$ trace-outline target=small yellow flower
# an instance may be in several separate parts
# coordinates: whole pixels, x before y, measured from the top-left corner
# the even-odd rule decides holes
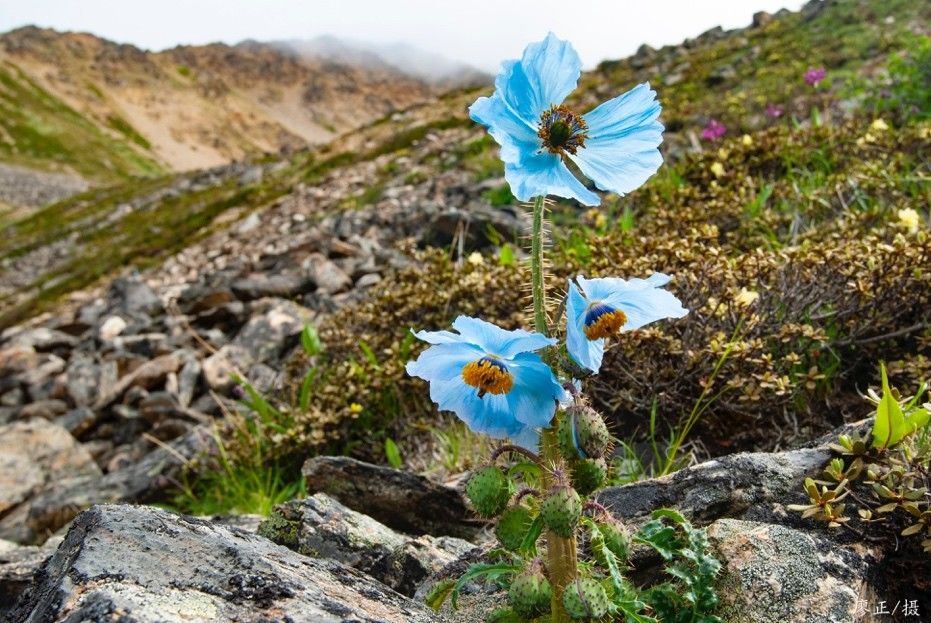
[[[711,172],[717,177],[721,177],[725,175],[725,170],[723,165],[719,162],[714,162],[710,168]]]
[[[753,141],[752,137],[748,134],[744,134],[741,138],[741,141],[743,145],[749,147],[753,145]]]
[[[358,414],[362,412],[363,410],[363,406],[357,402],[353,402],[350,406],[349,408],[350,412],[354,414]]]
[[[471,265],[475,266],[479,266],[484,264],[484,259],[481,253],[477,251],[470,254],[467,258],[467,260]]]
[[[916,210],[912,208],[898,209],[897,215],[899,224],[907,228],[911,232],[916,232],[918,229],[921,221],[920,216]]]
[[[718,155],[719,159],[723,160],[727,160],[728,156],[730,155],[728,150],[722,147],[718,149]]]
[[[748,307],[754,303],[759,297],[759,293],[755,291],[742,288],[735,297],[735,302],[742,307]]]
[[[871,126],[871,130],[877,131],[881,132],[889,129],[887,124],[882,118],[877,118],[872,122]]]

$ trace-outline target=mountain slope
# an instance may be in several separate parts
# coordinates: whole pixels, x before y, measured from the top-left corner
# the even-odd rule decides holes
[[[0,138],[0,160],[43,169],[71,170],[97,183],[120,181],[129,177],[215,166],[244,156],[321,143],[338,134],[432,96],[433,89],[426,84],[390,68],[371,69],[327,60],[304,58],[272,46],[249,42],[238,45],[185,46],[154,53],[79,33],[64,33],[28,27],[0,35]]]
[[[323,179],[333,182],[318,210],[337,215],[348,208],[380,202],[389,179],[397,196],[440,197],[427,203],[456,202],[430,178],[458,167],[468,179],[455,181],[463,193],[483,197],[484,186],[504,173],[494,141],[468,119],[467,106],[487,88],[453,92],[379,120],[319,148],[283,156],[267,157],[256,163],[263,175],[245,175],[245,165],[173,176],[88,193],[45,208],[0,230],[0,324],[9,324],[55,304],[58,299],[128,265],[151,266],[191,242],[229,226],[225,218],[236,219],[322,187]],[[880,78],[888,56],[905,48],[907,40],[929,23],[929,8],[900,0],[879,6],[865,0],[812,3],[802,11],[759,20],[759,25],[726,33],[714,31],[677,46],[644,51],[631,58],[602,64],[597,70],[584,74],[570,105],[583,110],[644,80],[657,87],[667,129],[663,145],[669,162],[688,153],[709,116],[727,120],[730,136],[786,123],[786,117],[797,116],[803,126],[813,103],[820,105],[825,122],[838,123],[855,113],[857,99],[866,95],[848,94],[863,78]],[[829,85],[816,92],[805,85],[800,70],[830,61]],[[510,194],[502,179],[495,184],[494,205],[510,203]],[[766,102],[785,106],[785,117],[776,121],[763,113]],[[434,146],[456,140],[459,145],[440,155],[425,156]],[[208,72],[215,56],[200,56],[200,70]],[[99,247],[110,240],[119,240],[119,247],[100,254]],[[383,171],[372,163],[388,154],[394,155]],[[844,56],[834,54],[838,42],[844,43]],[[409,207],[415,212],[424,209],[419,199]],[[790,59],[777,64],[774,54],[784,54]],[[255,238],[255,247],[262,248],[263,239]]]

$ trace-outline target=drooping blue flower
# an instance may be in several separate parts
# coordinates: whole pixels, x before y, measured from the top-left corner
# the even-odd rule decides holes
[[[541,334],[518,330],[509,331],[479,319],[459,315],[452,325],[456,331],[418,332],[415,337],[432,345],[415,360],[407,363],[407,373],[430,382],[430,398],[443,410],[452,411],[474,431],[498,438],[510,438],[516,443],[535,450],[538,445],[539,429],[548,425],[555,414],[556,402],[564,398],[564,391],[552,371],[535,351],[555,344],[555,340]]]
[[[670,276],[660,273],[655,273],[647,279],[596,278],[586,279],[580,275],[577,279],[578,285],[570,279],[567,306],[567,349],[572,359],[582,367],[596,374],[600,368],[604,353],[605,339],[622,331],[634,330],[657,320],[668,318],[680,318],[689,313],[675,296],[661,288],[671,280]]]
[[[648,84],[641,84],[624,94],[607,101],[584,115],[578,115],[562,103],[575,88],[581,71],[581,60],[571,44],[549,33],[545,40],[527,45],[521,59],[505,61],[495,81],[496,90],[491,97],[480,97],[470,108],[470,118],[488,127],[490,133],[501,146],[501,157],[505,164],[505,175],[514,196],[523,202],[537,196],[554,195],[575,199],[586,205],[599,205],[600,198],[579,181],[568,169],[563,159],[568,158],[602,190],[623,194],[637,188],[656,171],[663,160],[658,148],[662,140],[663,126],[657,121],[661,108]]]

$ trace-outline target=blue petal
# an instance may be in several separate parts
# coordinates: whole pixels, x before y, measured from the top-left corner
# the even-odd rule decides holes
[[[506,330],[480,319],[460,315],[453,323],[453,328],[458,331],[463,339],[477,345],[487,353],[509,359],[520,353],[533,351],[556,344],[556,340],[545,336],[539,333],[532,333],[522,329]]]
[[[567,349],[570,356],[578,365],[591,371],[597,373],[602,363],[605,343],[605,339],[591,340],[584,334],[584,318],[588,302],[583,296],[576,284],[569,280],[569,294],[567,304]],[[580,276],[580,282],[585,281]]]
[[[526,427],[512,416],[505,395],[486,394],[483,398],[479,398],[475,389],[467,385],[459,379],[445,381],[435,381],[430,383],[430,396],[440,409],[454,412],[471,430],[497,438],[506,438],[518,433]]]
[[[577,53],[569,42],[558,39],[553,33],[549,33],[543,41],[529,44],[525,49],[522,57],[519,62],[511,61],[504,63],[495,83],[497,91],[505,102],[516,114],[533,128],[537,127],[542,113],[551,106],[560,104],[576,87],[581,70],[581,61]]]
[[[506,394],[510,412],[517,421],[527,426],[542,427],[549,425],[555,413],[557,401],[562,398],[564,391],[549,366],[536,353],[520,353],[507,364],[515,380],[511,391]]]
[[[583,147],[574,155],[569,155],[584,174],[595,182],[600,189],[622,194],[632,191],[644,183],[662,165],[662,156],[657,148],[662,141],[663,126],[657,121],[661,108],[648,84],[644,83],[625,93],[602,104],[584,116],[588,126],[588,136]]]
[[[510,186],[512,194],[520,201],[528,201],[535,197],[551,195],[575,199],[587,207],[600,204],[600,197],[586,188],[569,170],[557,155],[547,151],[523,156],[522,160],[516,163],[505,163],[505,177]]]
[[[634,278],[627,280],[620,278],[601,278],[587,279],[581,275],[577,275],[577,281],[587,301],[603,301],[620,291],[633,290],[640,290],[664,286],[671,281],[671,276],[661,273],[653,273],[649,278],[645,279]]]
[[[671,277],[662,273],[655,273],[646,279],[635,278],[628,280],[613,278],[586,279],[580,275],[577,280],[588,301],[603,301],[610,306],[623,310],[627,316],[627,321],[621,330],[626,331],[633,330],[660,319],[669,318],[681,318],[689,312],[674,295],[660,288],[670,281]]]
[[[473,120],[486,126],[492,136],[501,147],[500,156],[504,162],[518,162],[522,153],[532,153],[539,149],[541,145],[536,129],[518,117],[505,103],[499,94],[496,93],[490,97],[481,97],[472,104],[469,110],[470,116]]]
[[[519,432],[510,435],[510,438],[513,443],[533,452],[539,452],[540,448],[540,433],[539,429],[531,427],[521,429]]]
[[[484,353],[475,345],[463,343],[443,343],[432,346],[423,352],[416,361],[411,361],[406,364],[406,370],[409,375],[418,377],[430,382],[457,379],[461,380],[462,369],[468,363],[482,357]]]

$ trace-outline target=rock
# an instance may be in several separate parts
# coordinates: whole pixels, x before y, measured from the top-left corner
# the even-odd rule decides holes
[[[79,439],[96,425],[99,419],[98,413],[87,407],[78,407],[78,408],[70,410],[56,420],[56,423],[64,428],[74,437]]]
[[[391,623],[426,623],[439,620],[425,606],[402,596],[357,571],[333,561],[310,559],[248,532],[152,508],[125,506],[97,506],[79,516],[56,552],[40,572],[37,584],[29,590],[10,616],[15,623],[51,623],[55,621],[236,621],[247,623],[274,621],[316,622],[381,621]]]
[[[24,420],[39,418],[51,421],[63,414],[68,410],[67,404],[63,401],[55,399],[48,399],[33,402],[22,407],[19,411],[18,418]]]
[[[309,493],[326,493],[350,508],[371,517],[396,530],[412,534],[448,535],[468,539],[473,537],[484,524],[468,509],[461,493],[456,489],[432,482],[424,477],[411,473],[366,463],[346,457],[323,457],[308,458],[302,469]]]
[[[120,378],[113,386],[108,388],[107,393],[101,395],[94,407],[96,411],[104,408],[119,398],[131,387],[138,387],[148,389],[162,385],[169,374],[177,371],[181,365],[181,356],[172,353],[158,357],[144,363],[131,372]]]
[[[76,406],[87,406],[93,404],[97,398],[100,379],[100,369],[94,360],[85,356],[73,356],[66,370],[65,384],[66,392]]]
[[[240,279],[232,283],[232,290],[240,300],[249,301],[262,298],[270,297],[291,298],[314,290],[316,286],[314,280],[294,274],[267,274],[259,273],[246,278]]]
[[[361,276],[356,282],[355,287],[361,289],[365,289],[373,286],[379,283],[382,279],[380,275],[376,273],[368,273]]]
[[[191,403],[195,394],[202,369],[201,363],[192,354],[184,360],[185,362],[178,374],[178,382],[177,397],[179,404],[183,407],[188,407]]]
[[[775,453],[740,453],[715,459],[687,468],[666,476],[619,487],[609,487],[599,492],[598,501],[617,515],[627,518],[644,517],[658,507],[675,507],[694,520],[711,521],[721,517],[731,517],[778,523],[797,521],[797,514],[785,512],[784,505],[803,502],[807,499],[802,489],[804,477],[820,472],[832,455],[826,446]]]
[[[83,510],[97,503],[133,501],[143,502],[157,495],[170,485],[187,462],[203,453],[209,454],[216,451],[210,426],[202,425],[193,429],[183,437],[158,447],[124,469],[101,476],[99,469],[94,469],[92,475],[77,475],[52,482],[44,489],[6,514],[0,509],[0,538],[22,543],[40,543],[67,524]],[[80,455],[86,454],[82,446],[78,446]],[[0,462],[7,458],[0,453]],[[6,491],[5,485],[0,491]]]
[[[302,500],[295,500],[278,506],[267,520],[260,525],[259,534],[305,555],[339,561],[364,572],[404,595],[413,596],[420,582],[475,547],[469,542],[451,537],[433,537],[427,534],[414,538],[401,534],[366,515],[353,511],[327,495],[319,493]]]
[[[805,623],[856,620],[855,613],[864,596],[870,594],[868,579],[869,563],[875,561],[871,552],[839,547],[830,540],[783,526],[721,518],[708,527],[709,539],[723,565],[715,587],[722,602],[717,614],[729,623]]]
[[[0,350],[0,378],[8,378],[15,374],[20,373],[35,367],[41,359],[32,346],[14,345],[8,345]]]
[[[253,316],[236,336],[231,344],[246,351],[248,355],[248,361],[239,361],[243,368],[254,362],[276,363],[281,355],[294,338],[299,335],[309,318],[309,311],[290,301],[279,299],[268,299],[264,301],[265,311]]]
[[[23,592],[32,584],[34,574],[42,565],[56,550],[62,539],[53,537],[42,546],[24,546],[0,539],[0,618],[4,618]]]
[[[76,346],[78,340],[73,336],[63,332],[45,327],[39,327],[37,328],[23,330],[14,334],[9,341],[10,345],[34,349],[37,352],[51,352],[60,349],[70,349]]]
[[[773,15],[765,11],[758,11],[753,14],[752,19],[751,28],[759,28],[763,27],[767,25],[773,21]]]
[[[111,341],[117,337],[129,325],[122,317],[114,315],[108,317],[103,321],[98,329],[98,338],[104,341]]]
[[[65,429],[41,418],[0,426],[0,517],[6,518],[12,510],[39,492],[63,479],[79,476],[100,477],[101,473],[93,459]]]
[[[462,247],[466,251],[479,250],[496,246],[495,240],[512,240],[522,235],[525,230],[526,222],[516,210],[505,206],[493,207],[476,203],[467,209],[457,208],[450,208],[439,213],[423,228],[420,238],[420,244],[447,248],[461,234],[465,236]]]
[[[215,308],[235,300],[235,296],[230,288],[224,286],[212,287],[201,284],[197,284],[187,287],[181,294],[178,301],[179,308],[182,312],[189,315],[195,315]]]
[[[107,298],[111,303],[111,307],[114,311],[122,312],[131,316],[150,316],[163,311],[163,305],[160,298],[147,284],[142,281],[138,275],[116,278],[111,284],[107,293]]]
[[[225,345],[205,359],[201,363],[204,379],[210,389],[221,393],[227,391],[235,384],[233,376],[245,377],[247,367],[251,358],[245,349],[234,345]]]
[[[318,291],[330,295],[345,291],[352,286],[352,278],[337,265],[317,252],[308,257],[304,264],[304,268]]]

